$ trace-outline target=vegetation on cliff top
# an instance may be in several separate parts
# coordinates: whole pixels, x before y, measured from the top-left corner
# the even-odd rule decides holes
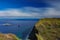
[[[0,33],[0,40],[19,40],[19,38],[13,34],[8,33],[10,34],[6,34]]]
[[[37,37],[37,40],[60,40],[60,18],[44,18],[46,19],[42,19],[36,23],[35,28],[37,29],[38,33],[35,33]]]

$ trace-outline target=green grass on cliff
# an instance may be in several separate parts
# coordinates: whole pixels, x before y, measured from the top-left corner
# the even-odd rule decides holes
[[[38,40],[60,40],[60,18],[44,18],[46,19],[42,19],[36,23],[35,28],[37,29],[38,33],[37,35],[36,33],[37,39]]]

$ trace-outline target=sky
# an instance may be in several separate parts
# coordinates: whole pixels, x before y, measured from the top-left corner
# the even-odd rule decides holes
[[[44,18],[60,18],[60,0],[0,0],[0,18],[25,18],[23,19],[30,18],[39,18],[37,19]]]

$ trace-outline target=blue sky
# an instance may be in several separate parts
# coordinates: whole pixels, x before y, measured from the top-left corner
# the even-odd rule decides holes
[[[39,18],[52,17],[60,17],[60,1],[58,0],[0,0],[0,18]]]
[[[45,2],[40,0],[41,1],[35,0],[0,0],[0,7],[1,9],[8,8],[16,8],[27,7],[27,6],[32,7],[49,7],[50,5],[46,3]],[[37,2],[36,3],[36,1],[37,1]]]

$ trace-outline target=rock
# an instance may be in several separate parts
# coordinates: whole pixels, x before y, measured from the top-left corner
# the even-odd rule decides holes
[[[0,33],[0,40],[19,40],[18,37],[17,37],[13,34],[8,33],[10,34],[6,34]]]
[[[35,33],[39,33],[38,32],[35,28],[35,25],[29,36],[29,39],[32,40],[37,40],[37,38],[35,34]]]
[[[35,29],[34,27],[35,30],[32,31],[36,31],[37,30],[38,33],[34,32],[33,34],[35,34],[30,38],[36,39],[32,37],[35,35],[37,39],[35,40],[60,40],[60,18],[45,18],[43,19],[42,19],[35,24]],[[31,33],[32,35],[32,32]]]

